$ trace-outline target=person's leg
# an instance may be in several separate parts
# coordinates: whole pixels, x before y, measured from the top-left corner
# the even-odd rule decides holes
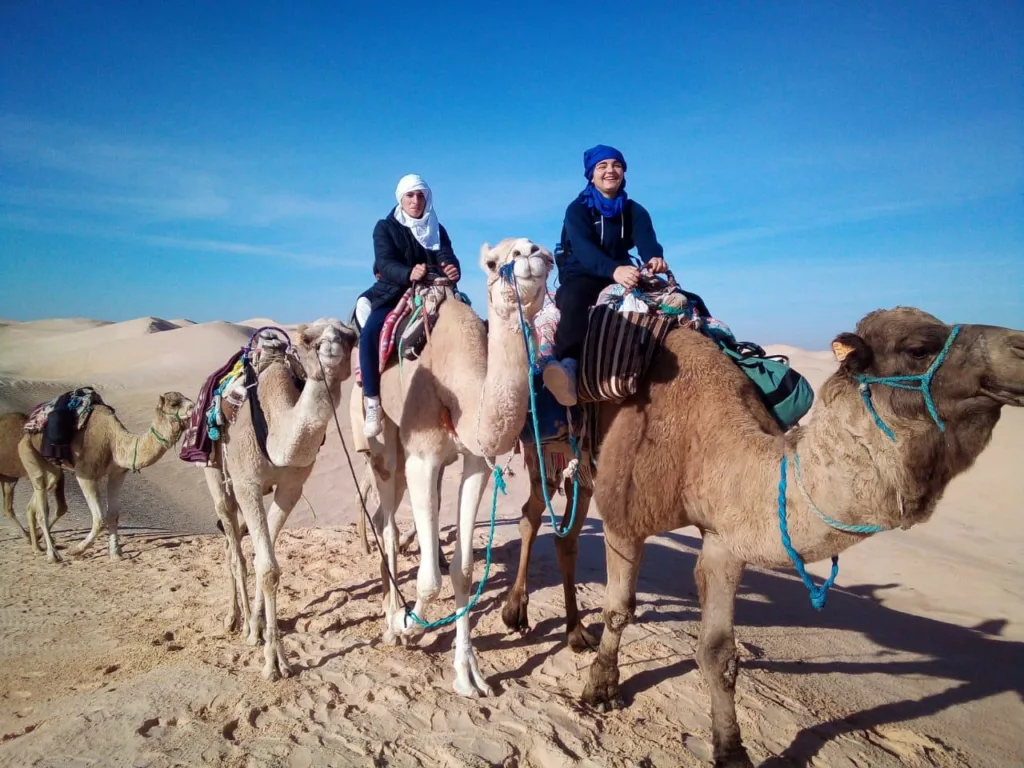
[[[577,367],[588,328],[590,307],[595,303],[601,291],[611,283],[601,278],[578,277],[561,284],[556,293],[555,301],[560,313],[558,324],[555,332],[554,353],[556,360],[544,368],[543,377],[545,386],[561,404],[567,407],[575,405],[577,401],[576,388]]]
[[[372,310],[367,318],[359,339],[359,360],[365,409],[364,432],[366,437],[374,437],[381,433],[380,399],[379,344],[381,332],[386,318],[391,309],[389,306]]]

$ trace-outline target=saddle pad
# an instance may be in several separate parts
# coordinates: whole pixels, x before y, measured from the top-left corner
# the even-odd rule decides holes
[[[591,309],[588,329],[578,370],[578,398],[580,402],[620,401],[635,393],[653,358],[655,352],[671,328],[679,324],[679,317],[649,312],[620,312],[605,304],[599,303]]]
[[[77,420],[74,428],[79,431],[84,427],[94,405],[104,403],[98,392],[90,387],[84,387],[66,392],[46,402],[36,406],[30,414],[24,428],[24,432],[32,434],[41,433],[45,428],[48,418],[56,409],[72,411],[77,414]]]

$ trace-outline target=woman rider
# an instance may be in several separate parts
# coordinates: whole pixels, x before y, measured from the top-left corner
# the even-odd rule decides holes
[[[667,269],[662,246],[658,243],[649,213],[638,203],[628,197],[625,191],[626,160],[619,150],[605,145],[598,145],[584,152],[584,174],[588,184],[566,210],[561,239],[562,257],[558,266],[560,283],[554,299],[560,313],[554,341],[554,360],[545,367],[542,381],[562,406],[570,407],[577,403],[576,386],[578,362],[588,327],[589,310],[595,303],[601,291],[615,282],[629,290],[636,288],[641,271],[634,265],[628,251],[636,246],[641,262],[653,273],[665,273]]]
[[[359,340],[359,360],[365,408],[364,433],[369,439],[381,433],[379,355],[379,340],[385,319],[411,284],[426,277],[428,267],[439,267],[454,284],[460,278],[460,264],[453,251],[450,239],[444,227],[440,225],[432,205],[432,191],[419,175],[411,174],[400,178],[395,193],[398,204],[385,218],[378,221],[373,233],[375,259],[374,271],[378,281],[363,295],[370,300],[371,311],[364,324]]]

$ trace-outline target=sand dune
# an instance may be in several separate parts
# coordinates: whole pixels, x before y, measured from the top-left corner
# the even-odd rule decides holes
[[[278,609],[296,676],[270,685],[259,677],[263,654],[221,628],[227,601],[223,546],[202,472],[170,455],[125,483],[121,521],[128,562],[109,564],[102,546],[57,568],[34,556],[11,524],[0,526],[0,763],[11,765],[166,765],[613,766],[696,766],[710,761],[709,698],[693,660],[698,614],[692,571],[699,542],[692,528],[653,538],[640,573],[638,622],[624,634],[621,671],[629,708],[603,717],[577,705],[591,656],[576,656],[564,644],[562,587],[547,524],[534,550],[530,606],[533,628],[527,636],[507,635],[498,611],[518,562],[518,510],[528,490],[520,458],[499,506],[493,572],[474,615],[474,636],[482,669],[499,693],[493,700],[466,700],[451,694],[451,628],[429,633],[418,648],[392,648],[381,644],[379,570],[354,538],[357,504],[338,435],[332,430],[277,551],[283,570]],[[1024,738],[1012,723],[1024,721],[1024,580],[1021,575],[1024,444],[1024,411],[1006,409],[989,448],[970,471],[952,483],[932,521],[915,529],[878,536],[843,555],[841,574],[825,612],[814,612],[794,572],[748,571],[737,607],[738,636],[747,657],[736,700],[747,745],[757,763],[827,766],[1006,766],[1020,763]],[[75,384],[94,383],[130,430],[145,431],[160,392],[175,388],[193,398],[205,377],[269,320],[200,323],[142,318],[118,324],[74,319],[17,323],[0,328],[0,411],[25,410]],[[605,571],[600,516],[594,511],[581,539],[578,596],[587,624],[599,624]],[[831,355],[774,344],[817,388],[834,369]],[[61,548],[84,536],[90,515],[74,481],[67,485],[72,512],[55,527]],[[441,515],[450,555],[458,471],[445,476]],[[481,577],[490,490],[476,532],[475,580]],[[415,594],[415,558],[401,557],[399,583],[408,598]],[[448,580],[432,619],[453,609]],[[339,413],[349,441],[346,384]],[[29,495],[23,482],[15,495],[20,515]],[[827,563],[810,567],[821,577]]]

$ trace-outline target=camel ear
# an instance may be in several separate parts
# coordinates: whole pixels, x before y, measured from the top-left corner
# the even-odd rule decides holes
[[[487,271],[493,273],[496,269],[498,265],[497,260],[493,255],[491,246],[485,242],[482,246],[480,252],[480,261]]]
[[[166,398],[164,394],[159,395],[159,408],[163,409],[166,403]]]
[[[309,328],[308,324],[304,323],[300,324],[293,330],[292,341],[294,345],[302,347],[307,345],[308,343],[305,338],[305,331]]]
[[[872,350],[862,338],[855,334],[849,333],[841,333],[833,340],[831,345],[834,356],[844,370],[853,373],[861,373],[869,367],[873,358]]]

